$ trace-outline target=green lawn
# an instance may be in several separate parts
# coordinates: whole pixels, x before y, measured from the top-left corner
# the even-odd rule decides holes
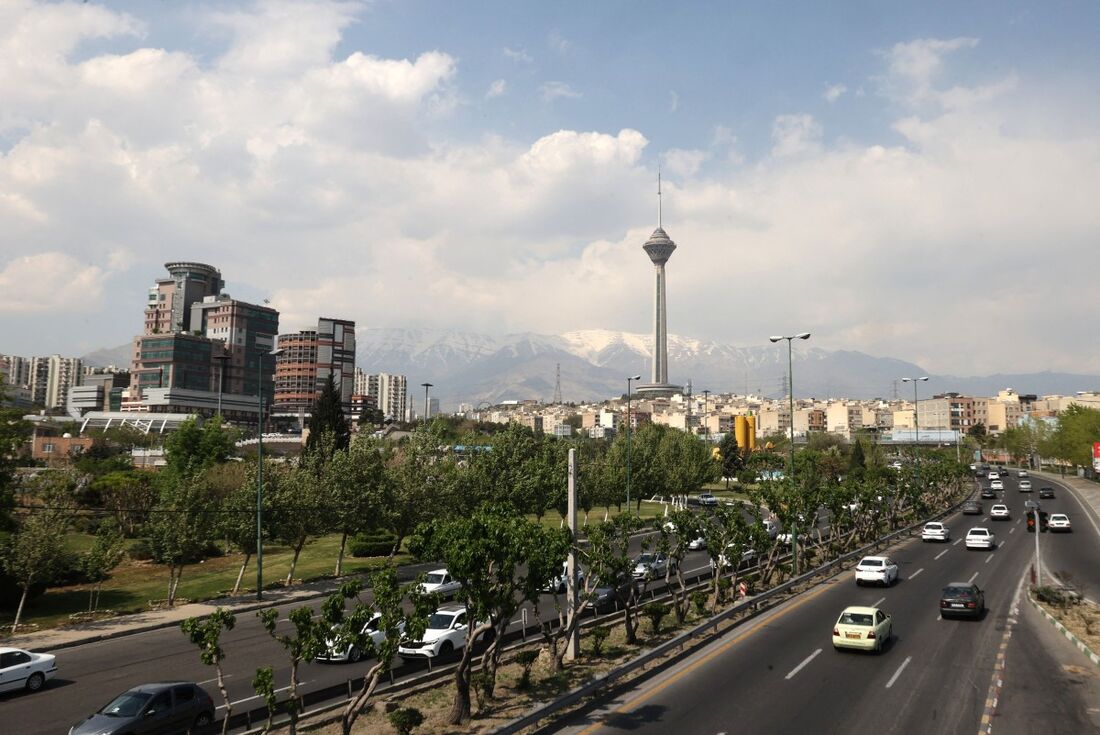
[[[117,613],[148,611],[150,601],[166,598],[168,577],[167,568],[150,562],[125,561],[103,585],[99,608],[113,610]],[[230,554],[185,567],[177,593],[178,597],[190,600],[207,600],[225,596],[232,590],[242,559],[240,554]],[[88,605],[88,585],[76,585],[62,588],[51,588],[44,594],[28,602],[24,614],[24,622],[36,624],[43,628],[61,625],[69,621],[69,614],[85,611]],[[337,534],[318,538],[303,549],[295,574],[296,579],[307,581],[333,575],[340,538]],[[281,584],[289,570],[292,553],[289,548],[277,546],[265,546],[264,563],[265,589]],[[378,557],[357,559],[345,556],[344,574],[366,571],[384,565],[388,560]],[[81,534],[70,534],[66,541],[70,549],[79,550],[89,548],[92,537]],[[255,590],[256,561],[253,557],[243,579],[241,593]],[[408,554],[399,554],[395,559],[399,564],[413,561]],[[14,611],[4,611],[0,624],[11,621]]]

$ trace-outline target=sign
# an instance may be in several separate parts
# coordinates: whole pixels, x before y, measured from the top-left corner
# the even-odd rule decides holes
[[[1095,471],[1100,472],[1100,442],[1095,442],[1093,445],[1093,466]]]

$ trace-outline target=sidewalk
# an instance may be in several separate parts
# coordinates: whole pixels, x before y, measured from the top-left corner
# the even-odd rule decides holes
[[[177,626],[186,618],[207,616],[220,607],[239,614],[275,606],[303,602],[324,597],[336,591],[354,576],[347,576],[337,579],[326,579],[285,588],[265,589],[263,601],[257,601],[253,595],[191,603],[164,610],[154,610],[12,636],[0,637],[0,643],[42,652],[154,630]],[[411,580],[418,574],[437,567],[437,562],[398,566],[398,579],[403,582]]]

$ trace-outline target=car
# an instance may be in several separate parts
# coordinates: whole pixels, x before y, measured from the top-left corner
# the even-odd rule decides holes
[[[1044,486],[1039,489],[1039,499],[1051,499],[1055,498],[1054,488],[1048,486]]]
[[[699,496],[698,500],[700,505],[706,507],[713,507],[718,505],[719,503],[718,499],[711,493],[704,493]]]
[[[1003,504],[994,504],[990,511],[990,520],[1011,520],[1010,511],[1007,505]]]
[[[1045,532],[1049,530],[1049,514],[1045,511],[1038,510],[1039,518],[1040,532]],[[1029,512],[1026,516],[1026,527],[1028,532],[1035,532],[1035,512]]]
[[[992,481],[993,480],[1000,480],[1000,473],[994,470],[990,470],[987,474],[987,478]]]
[[[990,483],[990,489],[995,491],[998,490],[1004,490],[1004,485],[1003,481],[998,479],[999,480],[992,480]]]
[[[769,538],[775,539],[779,532],[779,524],[777,520],[773,518],[764,518],[760,520],[765,531]]]
[[[461,589],[462,585],[450,574],[446,568],[442,568],[426,573],[424,582],[419,586],[422,593],[429,594],[433,593],[438,594],[444,599],[448,599],[452,597]]]
[[[922,541],[939,541],[946,542],[950,541],[950,530],[946,525],[941,522],[933,522],[925,523],[921,535]]]
[[[56,658],[53,654],[35,653],[21,649],[9,647],[0,647],[0,692],[19,690],[25,690],[29,692],[36,692],[42,689],[48,680],[53,678],[57,671]]]
[[[974,472],[978,472],[979,469],[977,464],[973,463],[972,462],[969,466],[970,471]]]
[[[1024,469],[1020,469],[1017,473],[1017,477],[1020,478],[1025,478],[1029,477],[1029,475],[1028,471]]]
[[[755,562],[758,553],[752,549],[747,549],[741,552],[738,568],[743,569],[752,566]],[[735,545],[731,544],[726,549],[724,553],[720,553],[717,562],[718,568],[723,569],[729,568],[731,564],[726,552],[730,552]],[[714,569],[715,563],[712,558],[709,565]]]
[[[700,536],[693,539],[688,542],[688,550],[700,550],[706,548],[706,541],[704,536]]]
[[[439,608],[429,616],[424,635],[418,640],[403,639],[398,646],[398,653],[402,658],[409,659],[419,658],[432,659],[460,650],[465,647],[469,622],[466,606],[461,604],[450,604]]]
[[[1061,513],[1054,513],[1049,516],[1048,527],[1051,532],[1072,532],[1072,526],[1068,515]]]
[[[1029,479],[1018,480],[1018,490],[1021,492],[1032,492],[1032,485]]]
[[[889,557],[881,556],[867,556],[860,560],[855,569],[855,580],[858,586],[868,583],[889,586],[898,580],[899,568]]]
[[[543,591],[550,592],[564,593],[567,589],[568,569],[568,562],[563,562],[561,573],[553,578],[543,587]],[[584,569],[578,565],[577,570],[578,583],[583,582],[585,575]]]
[[[980,618],[985,608],[984,592],[973,583],[961,582],[951,582],[942,591],[939,605],[941,618],[961,616]]]
[[[632,572],[634,579],[647,581],[664,577],[669,568],[670,563],[668,557],[662,553],[641,553],[634,561],[634,566]]]
[[[983,507],[981,503],[976,501],[965,501],[962,505],[962,513],[969,515],[981,515],[983,512]]]
[[[834,625],[832,633],[832,643],[835,649],[850,648],[880,652],[886,644],[892,632],[892,616],[875,607],[850,606],[844,609]]]
[[[988,488],[983,488],[980,493],[981,498],[986,499],[993,499],[997,498],[997,494],[995,490],[990,487]]]
[[[156,733],[205,732],[213,724],[215,709],[210,695],[195,683],[176,681],[140,685],[129,689],[116,697],[96,712],[73,726],[68,735],[120,735],[132,733]]]
[[[1041,509],[1041,505],[1039,501],[1030,499],[1025,500],[1024,506],[1027,511],[1031,511]]]
[[[991,531],[983,527],[976,527],[970,529],[967,534],[965,541],[965,545],[967,549],[987,549],[991,550],[996,548],[995,534]]]
[[[624,600],[628,599],[636,588],[634,580],[632,576],[616,584],[597,579],[592,580],[593,585],[590,589],[591,605],[597,613],[615,612]]]
[[[342,647],[338,646],[335,637],[326,640],[327,651],[317,658],[321,661],[330,661],[356,663],[362,659],[364,651],[357,646],[349,642],[348,645]],[[371,641],[376,647],[381,645],[385,639],[385,632],[381,627],[381,613],[375,612],[365,624],[362,630],[362,634],[368,634]],[[399,632],[404,633],[405,623],[402,619],[397,625]]]

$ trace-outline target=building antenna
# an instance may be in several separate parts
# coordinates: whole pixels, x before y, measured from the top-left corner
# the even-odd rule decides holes
[[[661,181],[661,176],[660,165],[658,168],[658,187],[657,191],[658,201],[658,227],[660,228],[663,226],[662,221],[662,204]]]
[[[562,405],[562,396],[560,374],[560,363],[557,363],[556,368],[556,380],[553,401],[554,405]]]

